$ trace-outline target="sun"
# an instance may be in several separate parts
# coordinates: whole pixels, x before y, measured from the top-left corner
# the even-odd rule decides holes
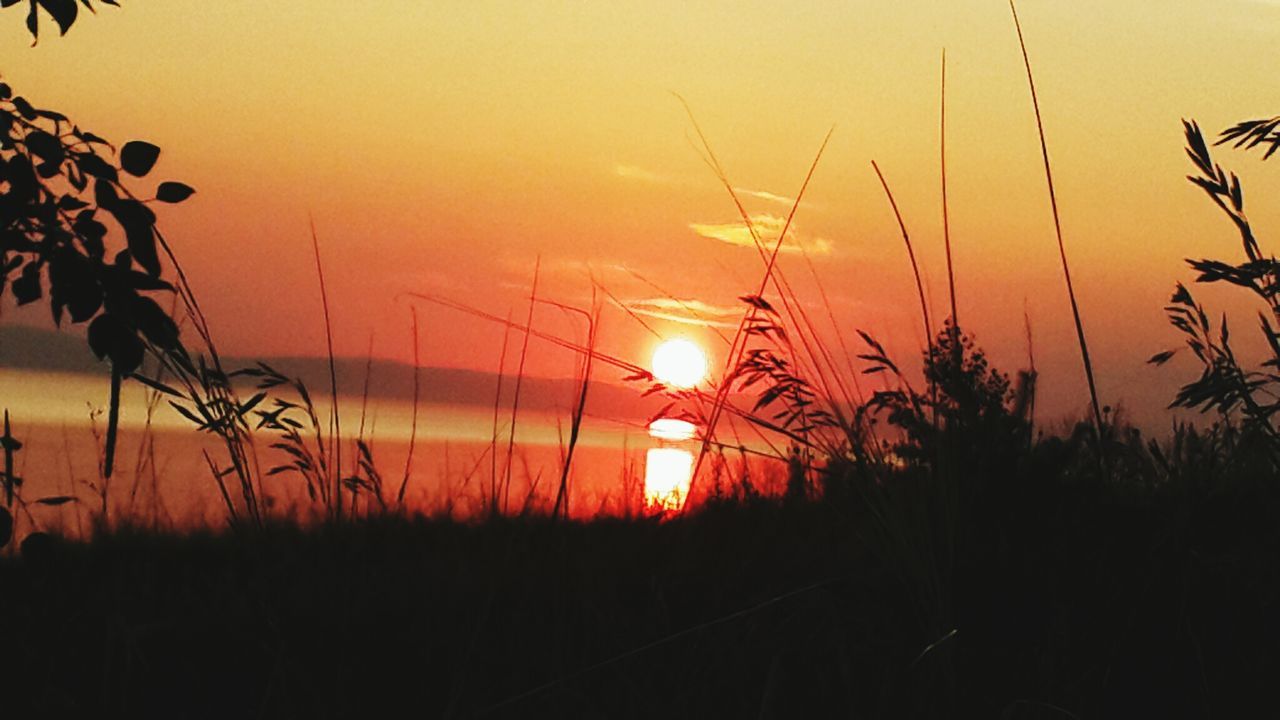
[[[657,347],[652,357],[651,365],[653,373],[658,380],[671,386],[684,389],[692,388],[700,383],[706,376],[708,367],[705,355],[698,345],[687,339],[672,339],[664,342]]]

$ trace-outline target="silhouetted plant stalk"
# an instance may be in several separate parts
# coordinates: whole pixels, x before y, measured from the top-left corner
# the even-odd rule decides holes
[[[420,374],[421,370],[420,357],[419,324],[417,308],[411,306],[413,352],[413,389],[411,426],[409,446],[403,477],[396,499],[397,506],[403,507],[405,494],[412,472],[418,425],[418,412],[420,397]]]
[[[505,374],[505,364],[511,331],[513,325],[510,311],[503,325],[503,340],[500,352],[495,385],[493,408],[492,431],[490,450],[490,461],[491,469],[489,495],[489,513],[491,517],[496,517],[500,512],[499,499],[498,455],[497,448],[499,429],[499,417],[501,397]]]
[[[927,348],[931,351],[933,343],[933,333],[927,299],[924,289],[921,275],[907,228],[892,192],[884,176],[875,161],[871,161],[872,166],[884,190],[900,230],[912,270],[921,310]]]
[[[954,268],[953,264],[949,220],[949,210],[947,184],[946,123],[946,52],[943,48],[941,64],[940,134],[940,163],[942,220],[947,269],[953,340],[958,339],[959,329]],[[959,347],[959,342],[952,342],[955,347]]]
[[[1258,312],[1259,326],[1272,357],[1262,363],[1262,372],[1244,369],[1232,349],[1225,313],[1216,331],[1204,307],[1195,301],[1190,291],[1179,282],[1166,310],[1170,323],[1184,335],[1187,346],[1203,367],[1199,378],[1181,387],[1171,406],[1218,412],[1229,428],[1232,414],[1238,410],[1243,418],[1243,430],[1249,439],[1263,438],[1271,466],[1280,465],[1280,435],[1274,419],[1280,408],[1280,334],[1273,323],[1280,321],[1280,261],[1263,253],[1245,211],[1243,191],[1238,177],[1215,163],[1200,129],[1194,121],[1183,121],[1188,155],[1198,173],[1187,178],[1202,189],[1232,222],[1239,233],[1245,260],[1238,264],[1206,259],[1188,259],[1188,265],[1198,273],[1195,281],[1205,283],[1224,282],[1248,290],[1263,302],[1271,313]],[[1274,127],[1267,126],[1270,121],[1254,121],[1234,126],[1223,132],[1217,144],[1235,140],[1237,146],[1251,148],[1264,143],[1273,143]],[[1178,351],[1167,350],[1150,357],[1151,364],[1164,364]]]
[[[6,508],[12,508],[15,495],[15,488],[20,481],[15,473],[14,460],[17,451],[21,449],[22,445],[12,434],[9,410],[5,408],[3,420],[3,436],[0,436],[0,448],[3,452],[4,458],[4,473],[3,478]]]
[[[734,370],[740,366],[747,347],[746,339],[752,334],[759,334],[763,327],[757,325],[760,308],[751,301],[762,298],[771,284],[776,290],[790,324],[791,331],[796,337],[803,352],[798,354],[788,340],[787,347],[797,368],[805,375],[812,373],[827,398],[838,398],[828,374],[838,375],[839,371],[825,346],[817,336],[814,327],[777,264],[778,255],[831,134],[827,134],[808,171],[781,231],[772,248],[768,248],[760,237],[752,220],[687,104],[680,99],[702,144],[703,158],[728,192],[765,266],[759,291],[742,299],[750,305],[734,336],[703,437],[693,476],[696,483],[701,465],[714,436],[718,422],[728,402],[728,394],[732,385]],[[840,402],[833,402],[830,406],[835,423],[851,438],[860,435],[852,423],[846,418]],[[845,407],[855,406],[846,389],[841,394],[846,401]],[[800,434],[799,441],[809,446],[809,439]],[[747,328],[756,328],[750,334]]]
[[[353,517],[357,516],[359,495],[362,490],[378,503],[380,510],[385,511],[387,508],[384,496],[382,478],[374,462],[371,438],[366,439],[366,429],[373,356],[373,336],[371,332],[366,356],[361,401],[360,421],[353,447],[354,466],[351,474],[343,478],[343,482],[351,494],[350,512]],[[409,453],[413,452],[413,438],[411,434]],[[366,500],[366,515],[371,507]],[[417,371],[415,357],[415,381]],[[416,400],[414,411],[416,423]]]
[[[551,333],[528,326],[443,296],[426,293],[408,292],[403,296],[449,308],[506,327],[515,332],[524,333],[559,347],[570,350],[623,371],[630,379],[651,381],[653,377],[649,370],[635,363],[560,337]],[[729,402],[723,410],[764,430],[776,433],[798,442],[803,442],[803,438],[778,425],[739,409]],[[680,397],[696,396],[699,401],[710,405],[718,392],[718,388],[711,388],[716,391],[712,393],[698,389],[682,391]],[[660,383],[654,392],[663,391]]]
[[[594,352],[596,347],[599,312],[596,300],[593,293],[591,311],[548,300],[539,300],[564,311],[577,314],[584,318],[587,324],[586,353],[581,354],[578,374],[581,379],[576,401],[571,411],[569,440],[562,459],[561,473],[552,512],[552,518],[569,516],[569,479],[575,450],[578,442],[584,416],[586,402],[591,380]]]
[[[0,82],[0,112],[6,119],[5,161],[0,181],[10,189],[11,211],[32,221],[6,242],[0,242],[0,252],[11,258],[0,272],[20,276],[8,284],[20,305],[43,298],[46,278],[55,324],[68,315],[71,323],[87,323],[90,349],[111,365],[113,389],[102,475],[114,473],[119,407],[118,385],[130,378],[149,384],[185,406],[199,428],[220,436],[227,450],[231,469],[214,473],[219,483],[230,473],[237,477],[245,512],[256,523],[258,515],[254,468],[247,426],[236,414],[241,407],[220,362],[212,337],[186,274],[158,226],[149,202],[181,203],[195,191],[181,182],[168,181],[157,184],[154,198],[140,199],[123,180],[147,177],[162,151],[148,142],[131,141],[118,148],[97,135],[80,129],[61,113],[38,109]],[[192,355],[179,337],[178,324],[148,293],[175,292],[207,355]],[[139,371],[145,354],[152,354],[180,389],[146,379]],[[118,225],[124,237],[123,249],[109,248],[106,221]],[[165,279],[165,260],[177,281]],[[228,513],[237,523],[239,512],[229,506]]]
[[[540,255],[535,261],[534,271],[524,335],[513,395],[510,426],[502,491],[502,513],[507,512],[512,476],[512,460],[515,443],[519,405],[532,326],[534,312],[537,302],[537,294],[540,265]]]
[[[1018,17],[1014,0],[1010,0],[1010,6],[1026,71],[1039,137],[1046,180],[1062,267],[1089,391],[1095,427],[1100,442],[1098,458],[1105,472],[1105,458],[1100,448],[1104,425],[1101,407],[1098,397],[1093,368],[1089,353],[1084,329],[1070,273],[1061,226],[1060,218],[1044,129],[1028,53]]]
[[[340,520],[342,516],[341,435],[340,414],[336,372],[336,360],[334,352],[332,326],[326,286],[314,219],[310,219],[310,226],[313,249],[324,320],[331,398],[329,413],[328,455],[334,459],[328,469],[331,476],[326,483],[331,486],[330,497],[332,498],[331,515],[334,520]]]
[[[657,418],[673,418],[689,421],[699,428],[705,427],[708,414],[708,398],[703,392],[675,389],[656,382],[652,375],[646,372],[632,373],[623,379],[628,382],[643,382],[649,385],[644,394],[660,393],[673,400],[643,423],[636,425],[637,429],[644,430]],[[628,267],[628,273],[667,299],[675,303],[694,319],[707,324],[708,329],[727,347],[731,340],[710,323],[710,318],[706,317],[695,308]],[[604,286],[593,278],[593,287],[604,293],[611,302],[635,321],[659,341],[664,337],[633,310]],[[772,452],[766,456],[780,459],[785,457],[785,450],[779,448],[762,425],[748,421],[747,426],[754,434],[755,438],[769,447]],[[736,437],[738,431],[732,421],[736,415],[731,413],[729,418],[730,426]],[[725,444],[712,440],[712,445],[718,448]],[[736,447],[742,444],[739,440],[728,447]]]

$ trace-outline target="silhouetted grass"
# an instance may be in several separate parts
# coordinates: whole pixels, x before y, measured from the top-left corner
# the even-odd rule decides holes
[[[1199,185],[1239,229],[1247,262],[1190,261],[1203,282],[1225,281],[1252,291],[1272,313],[1259,321],[1274,356],[1252,371],[1235,359],[1225,324],[1215,333],[1203,307],[1180,285],[1167,311],[1205,369],[1174,401],[1220,414],[1207,428],[1176,425],[1166,442],[1151,441],[1100,406],[1063,241],[1047,146],[1026,46],[1011,2],[1037,123],[1060,256],[1094,415],[1059,437],[1034,432],[1035,369],[1028,336],[1029,367],[1010,380],[958,326],[946,193],[945,53],[939,130],[943,223],[951,317],[936,333],[915,249],[888,184],[874,163],[908,251],[925,330],[921,393],[877,339],[864,332],[863,373],[880,373],[885,387],[866,399],[822,283],[808,265],[845,359],[840,365],[777,259],[827,141],[813,159],[778,238],[767,245],[690,112],[705,161],[728,192],[763,261],[762,278],[729,345],[724,373],[706,390],[660,388],[646,369],[597,349],[597,315],[539,297],[536,265],[524,325],[431,295],[413,295],[504,325],[485,488],[473,523],[412,515],[403,505],[417,436],[420,345],[415,311],[411,448],[394,502],[388,503],[363,421],[344,468],[333,333],[315,229],[312,234],[325,325],[331,402],[326,429],[305,384],[267,366],[224,372],[182,270],[178,295],[210,356],[156,355],[177,388],[150,377],[149,412],[163,395],[200,429],[222,438],[230,467],[208,462],[228,512],[229,529],[158,532],[127,515],[107,522],[107,481],[113,467],[115,410],[109,415],[99,521],[82,543],[24,529],[19,548],[0,555],[0,706],[16,717],[107,715],[153,717],[363,717],[407,714],[448,717],[1233,717],[1256,713],[1280,670],[1280,500],[1274,368],[1280,368],[1280,264],[1264,253],[1246,216],[1239,181],[1216,164],[1196,124],[1184,128]],[[623,501],[624,519],[568,510],[572,465],[596,361],[625,370],[702,423],[697,492],[683,514],[646,515]],[[553,504],[539,505],[534,473],[517,512],[511,500],[522,384],[533,337],[576,352],[582,361]],[[275,474],[304,483],[316,517],[280,518],[259,505],[262,477]],[[6,412],[0,545],[9,544],[16,508],[26,508],[13,458],[21,449]],[[534,328],[538,303],[584,314],[589,328],[581,345]],[[499,420],[508,337],[522,332],[504,461],[499,465]],[[1245,122],[1222,133],[1219,143],[1280,148],[1279,120]],[[748,453],[772,454],[786,492],[761,493]],[[766,453],[716,428],[726,413],[776,441]],[[266,431],[286,462],[258,472],[253,433]],[[231,383],[236,376],[256,379],[258,392],[242,403]],[[747,387],[760,394],[750,411],[734,403]],[[724,449],[743,456],[735,477]],[[73,498],[53,495],[31,503],[60,504]]]
[[[902,574],[913,558],[887,555],[865,533],[874,506],[838,494],[819,504],[709,503],[700,513],[663,522],[602,519],[591,522],[495,519],[476,525],[385,516],[352,524],[270,524],[258,531],[162,535],[120,527],[88,544],[51,543],[0,563],[0,605],[7,647],[0,664],[7,707],[24,716],[107,711],[145,717],[370,717],[400,708],[419,716],[473,716],[742,717],[1052,717],[1051,706],[1081,717],[1240,715],[1268,686],[1277,665],[1280,530],[1273,521],[1280,504],[1271,477],[1230,478],[1183,463],[1186,475],[1148,491],[1124,484],[1093,491],[1076,476],[1089,468],[1047,444],[1009,475],[956,478],[974,493],[963,505],[952,584],[927,597]],[[916,530],[929,526],[931,481],[908,470],[884,487],[891,506]],[[946,602],[951,622],[944,628],[921,625],[920,605]]]

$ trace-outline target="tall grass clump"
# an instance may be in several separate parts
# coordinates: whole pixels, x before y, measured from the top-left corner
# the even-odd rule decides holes
[[[1199,377],[1181,387],[1171,406],[1217,413],[1226,424],[1239,419],[1242,444],[1258,448],[1272,469],[1280,465],[1280,435],[1275,418],[1280,409],[1280,290],[1280,262],[1262,248],[1245,211],[1245,196],[1239,179],[1216,162],[1197,122],[1183,121],[1187,155],[1195,171],[1187,180],[1200,187],[1233,224],[1240,238],[1243,259],[1235,262],[1203,258],[1186,260],[1196,274],[1196,283],[1226,283],[1243,289],[1256,298],[1261,307],[1257,314],[1257,324],[1270,355],[1257,370],[1244,366],[1233,348],[1228,320],[1224,313],[1216,327],[1209,315],[1184,284],[1178,283],[1166,309],[1171,325],[1183,334],[1186,347],[1202,367]],[[1270,146],[1263,158],[1275,152],[1277,119],[1243,122],[1223,132],[1216,144],[1235,141],[1236,147]],[[1156,353],[1149,362],[1163,365],[1179,351],[1175,349]]]
[[[1025,67],[1042,153],[1044,170],[1062,269],[1088,387],[1096,434],[1101,435],[1104,426],[1103,415],[1097,391],[1093,366],[1089,352],[1084,328],[1068,263],[1049,155],[1039,103],[1028,53],[1014,1],[1010,0],[1010,6]],[[1104,463],[1103,456],[1099,453],[1099,461]]]

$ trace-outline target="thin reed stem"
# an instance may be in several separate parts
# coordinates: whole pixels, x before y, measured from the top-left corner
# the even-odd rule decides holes
[[[410,440],[403,478],[397,494],[396,504],[402,508],[407,487],[412,473],[418,423],[418,414],[420,399],[420,375],[421,369],[420,354],[419,323],[417,310],[415,306],[410,305],[412,322],[413,360],[413,399]]]
[[[560,517],[563,511],[563,517],[567,519],[569,512],[569,477],[574,454],[580,435],[587,397],[591,382],[591,375],[593,360],[593,353],[596,343],[596,330],[599,311],[596,297],[593,291],[592,312],[553,301],[542,301],[557,307],[566,312],[572,312],[583,316],[587,323],[587,352],[582,359],[582,379],[576,403],[571,412],[570,434],[567,449],[562,446],[562,464],[561,475],[552,512],[552,518]],[[556,430],[560,430],[559,419]]]
[[[499,507],[498,500],[497,444],[501,395],[505,374],[505,362],[512,325],[511,314],[509,311],[504,327],[503,341],[500,353],[493,406],[492,434],[491,438],[490,455],[491,472],[490,483],[490,515],[497,516]]]
[[[113,474],[118,432],[120,405],[120,394],[123,375],[119,368],[112,362],[111,373],[108,417],[103,466],[103,496],[103,520],[106,520],[106,486]]]
[[[817,357],[810,346],[802,328],[795,320],[791,305],[795,297],[793,293],[783,292],[775,273],[777,258],[805,193],[834,129],[828,131],[808,171],[771,252],[767,252],[750,217],[715,156],[691,109],[682,97],[675,95],[683,106],[707,153],[704,159],[728,191],[765,263],[765,270],[756,296],[761,298],[771,283],[778,287],[780,296],[806,351],[816,368],[819,379],[828,395],[832,395],[817,361]],[[733,369],[740,364],[746,348],[745,333],[747,326],[756,316],[758,310],[753,304],[740,322],[731,343],[722,377],[703,435],[703,440],[693,469],[687,498],[692,498],[698,475],[721,415],[727,403]],[[803,439],[802,444],[809,445],[808,441]]]
[[[1039,137],[1045,173],[1060,257],[1091,401],[1096,431],[1101,442],[1103,427],[1103,419],[1096,386],[1094,373],[1079,309],[1070,273],[1065,247],[1044,128],[1028,53],[1014,1],[1010,0],[1010,6],[1026,71]],[[1105,465],[1099,446],[1099,461]]]
[[[336,372],[336,361],[333,343],[332,325],[327,292],[318,242],[318,238],[313,218],[309,218],[315,260],[324,316],[331,396],[328,443],[330,456],[333,460],[329,470],[331,476],[332,490],[331,497],[333,502],[332,515],[335,520],[342,518],[341,468],[340,417]]]
[[[543,331],[492,314],[465,304],[436,295],[412,292],[406,292],[403,296],[422,300],[460,311],[485,320],[498,323],[511,330],[527,334],[553,344],[592,358],[631,374],[641,373],[647,374],[648,370],[639,365],[609,354],[588,348]],[[746,412],[729,403],[725,405],[725,410],[744,419],[757,427],[773,432],[805,445],[810,443],[799,434]],[[695,388],[690,391],[695,394],[700,402],[713,400],[713,396],[704,391]]]
[[[900,229],[909,258],[914,276],[921,308],[927,347],[931,352],[933,335],[928,305],[920,272],[908,231],[893,194],[883,174],[875,161],[871,161],[873,168],[876,173],[885,192]]]
[[[941,70],[940,133],[940,160],[942,217],[948,279],[951,316],[951,328],[953,347],[957,355],[961,352],[959,341],[959,327],[956,296],[955,277],[953,265],[949,219],[946,142],[946,81],[947,73],[946,52],[945,47],[942,51]]]
[[[537,291],[540,268],[540,254],[535,261],[533,280],[529,301],[529,307],[514,391],[503,491],[503,500],[502,509],[504,514],[508,508],[508,503],[512,473],[511,461],[513,456],[520,398],[532,326],[532,320],[537,301]]]

